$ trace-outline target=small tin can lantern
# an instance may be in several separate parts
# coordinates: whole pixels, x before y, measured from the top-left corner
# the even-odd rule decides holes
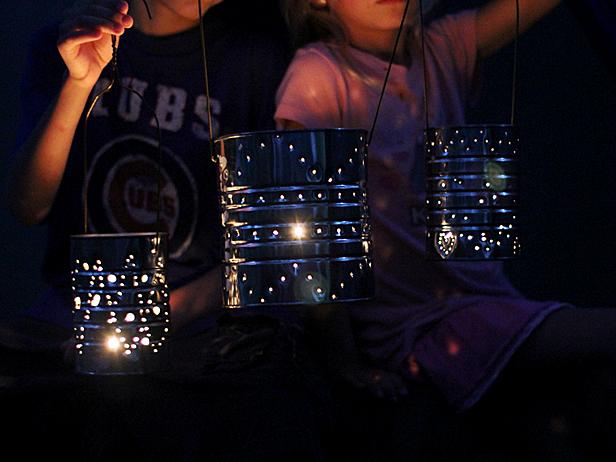
[[[224,305],[229,308],[269,305],[315,304],[370,299],[374,291],[366,181],[366,131],[352,129],[322,129],[248,133],[225,136],[216,140],[224,231],[225,252],[224,263],[225,270]]]
[[[169,294],[166,282],[167,233],[146,233],[114,234],[88,234],[71,236],[72,287],[74,298],[73,316],[76,345],[76,372],[81,374],[104,375],[120,375],[143,374],[163,369],[167,358],[166,340],[169,330]]]
[[[427,255],[429,259],[446,260],[493,260],[514,258],[520,254],[518,204],[518,185],[519,141],[516,128],[510,125],[478,125],[427,129],[425,150],[426,154]]]

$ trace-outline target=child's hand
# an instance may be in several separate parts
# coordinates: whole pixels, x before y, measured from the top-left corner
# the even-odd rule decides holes
[[[403,380],[398,374],[388,371],[378,369],[359,366],[355,366],[339,373],[339,376],[342,380],[359,389],[363,389],[374,396],[395,401],[399,398],[408,395],[408,390]]]
[[[171,327],[172,331],[177,331],[188,325],[193,321],[208,314],[221,309],[222,277],[221,279],[222,270],[220,266],[216,266],[210,270],[189,283],[182,286],[171,291],[169,303],[171,311]]]
[[[59,28],[58,50],[68,69],[68,78],[81,85],[90,88],[94,86],[104,68],[110,61],[112,57],[111,35],[119,36],[128,28],[132,27],[133,23],[132,17],[128,15],[128,2],[121,0],[78,0],[73,7],[66,12],[65,17]]]

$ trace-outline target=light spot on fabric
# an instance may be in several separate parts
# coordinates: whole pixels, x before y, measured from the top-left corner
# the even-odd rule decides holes
[[[408,364],[408,369],[412,376],[417,377],[421,374],[421,368],[414,355],[409,355],[407,362]]]
[[[456,356],[459,354],[460,350],[460,345],[458,341],[451,338],[447,340],[447,351],[450,356]]]

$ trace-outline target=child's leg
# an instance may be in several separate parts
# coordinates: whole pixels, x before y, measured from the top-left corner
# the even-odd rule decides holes
[[[543,460],[592,460],[602,452],[616,450],[616,308],[565,308],[550,315],[529,337],[516,353],[492,388],[469,414],[474,426],[494,433],[494,438],[518,450],[533,454]]]
[[[512,359],[509,368],[516,368],[566,366],[575,363],[594,363],[606,361],[616,364],[616,308],[565,308],[551,314],[529,337]]]

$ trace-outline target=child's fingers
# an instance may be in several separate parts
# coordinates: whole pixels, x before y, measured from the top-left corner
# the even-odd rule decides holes
[[[107,19],[91,16],[84,16],[74,21],[72,30],[99,30],[104,33],[116,35],[121,35],[124,31],[125,28],[120,24]]]
[[[82,44],[92,42],[97,40],[101,38],[103,34],[100,30],[92,29],[87,30],[79,30],[73,31],[63,36],[59,44],[60,47],[65,47],[68,49],[78,46]]]
[[[115,35],[122,35],[125,28],[121,25],[99,18],[85,16],[70,21],[66,21],[60,25],[58,39],[58,44],[63,43],[68,37],[72,37],[75,32],[79,32],[92,33],[96,32]]]
[[[92,3],[86,3],[81,5],[77,5],[65,14],[65,18],[60,27],[62,30],[80,28],[84,28],[87,24],[91,24],[95,18],[102,24],[106,24],[110,31],[104,31],[108,33],[118,33],[123,28],[132,27],[134,21],[132,17],[126,14],[127,9],[118,9],[118,4],[109,2],[108,4]],[[117,28],[117,32],[109,32]]]
[[[129,5],[126,1],[122,0],[118,2],[117,0],[115,1],[116,5],[116,8],[123,14],[127,14],[127,13],[129,9]]]
[[[99,12],[103,11],[104,16],[110,16],[117,13],[124,15],[128,14],[128,5],[125,1],[109,0],[82,0],[76,2],[73,6],[65,10],[63,16],[64,19],[69,19],[78,17],[85,14],[100,14]]]
[[[130,27],[133,23],[133,18],[124,12],[111,8],[99,5],[91,5],[82,11],[79,16],[93,16],[103,18],[121,25],[125,27]]]

